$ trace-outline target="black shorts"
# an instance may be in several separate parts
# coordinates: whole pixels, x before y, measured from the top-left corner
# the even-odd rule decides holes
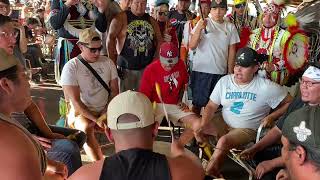
[[[205,107],[209,100],[209,98],[216,84],[219,80],[220,78],[224,76],[225,75],[216,74],[212,74],[194,71],[192,71],[191,75],[191,79],[192,99],[192,104],[197,107]]]

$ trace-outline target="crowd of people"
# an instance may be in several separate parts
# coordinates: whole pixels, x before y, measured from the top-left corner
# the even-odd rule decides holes
[[[111,0],[96,0],[88,1],[70,0],[34,1],[12,4],[7,0],[0,0],[0,125],[1,143],[0,156],[3,160],[0,164],[1,178],[33,180],[48,179],[186,179],[223,178],[222,167],[229,151],[234,148],[245,148],[240,154],[241,159],[248,161],[255,170],[255,179],[299,180],[320,178],[320,140],[318,134],[320,130],[320,62],[307,63],[309,59],[319,59],[319,57],[309,57],[308,32],[299,29],[298,22],[293,18],[285,21],[281,15],[286,4],[281,1],[271,0],[262,9],[259,2],[255,2],[257,17],[250,14],[248,0],[234,0],[231,14],[227,14],[229,6],[227,0],[199,0],[197,11],[189,11],[191,0],[178,0],[176,7],[170,7],[169,0],[156,0],[150,12],[146,12],[147,0],[122,0],[118,3]],[[29,81],[39,74],[45,79],[48,69],[44,47],[50,44],[53,50],[50,57],[54,59],[55,80],[62,87],[67,109],[66,115],[67,127],[59,127],[47,124],[37,105],[31,98]],[[170,156],[153,152],[153,145],[158,133],[158,128],[164,119],[175,125],[185,128],[179,139],[172,135]],[[214,144],[214,151],[207,163],[202,163],[198,156],[185,150],[192,142]],[[115,153],[105,158],[95,132],[104,132],[106,136],[115,146]],[[247,145],[256,141],[258,126],[271,128],[260,141],[251,146]],[[93,162],[82,166],[80,153],[81,147]],[[305,7],[319,3],[310,1]]]

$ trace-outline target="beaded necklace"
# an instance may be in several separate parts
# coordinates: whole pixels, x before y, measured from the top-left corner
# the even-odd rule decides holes
[[[273,49],[276,41],[278,37],[279,31],[279,26],[276,26],[274,33],[272,42],[270,47],[267,49],[269,56],[268,62],[272,62],[273,56],[272,57],[273,51]],[[262,28],[258,28],[258,31],[253,41],[252,45],[253,49],[256,49],[256,47],[260,39],[262,32]]]

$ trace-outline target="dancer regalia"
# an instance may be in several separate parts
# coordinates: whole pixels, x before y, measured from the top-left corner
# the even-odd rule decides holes
[[[251,31],[257,28],[258,26],[258,22],[256,17],[249,15],[249,11],[248,2],[247,0],[234,0],[234,4],[232,10],[232,12],[226,16],[226,20],[234,24],[238,32],[240,38],[240,42],[241,43],[237,44],[237,49],[245,47],[249,37]],[[259,14],[258,12],[257,15]]]
[[[280,18],[281,11],[284,6],[284,2],[276,1],[272,1],[267,4],[263,11],[262,18],[262,25],[258,28],[253,31],[248,42],[248,46],[256,50],[259,54],[266,55],[265,61],[261,65],[259,72],[259,75],[270,79],[278,84],[282,85],[291,86],[291,80],[288,80],[300,69],[301,69],[307,60],[308,56],[308,50],[307,52],[308,43],[308,39],[306,35],[304,35],[302,31],[292,31],[292,33],[280,27]]]

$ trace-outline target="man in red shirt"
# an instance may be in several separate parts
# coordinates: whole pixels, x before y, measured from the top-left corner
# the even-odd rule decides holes
[[[175,125],[180,125],[184,124],[187,128],[181,136],[179,141],[184,145],[193,138],[192,128],[193,129],[199,125],[199,123],[196,115],[188,109],[188,107],[183,103],[181,101],[185,87],[188,82],[188,74],[184,62],[178,58],[178,46],[171,42],[166,42],[161,45],[160,50],[160,57],[154,60],[151,64],[147,66],[144,72],[142,77],[139,91],[145,94],[149,98],[151,102],[157,102],[156,115],[156,120],[160,122],[163,118],[164,114],[162,106],[157,94],[155,84],[158,83],[160,87],[162,99],[165,105],[168,115],[169,120]]]

